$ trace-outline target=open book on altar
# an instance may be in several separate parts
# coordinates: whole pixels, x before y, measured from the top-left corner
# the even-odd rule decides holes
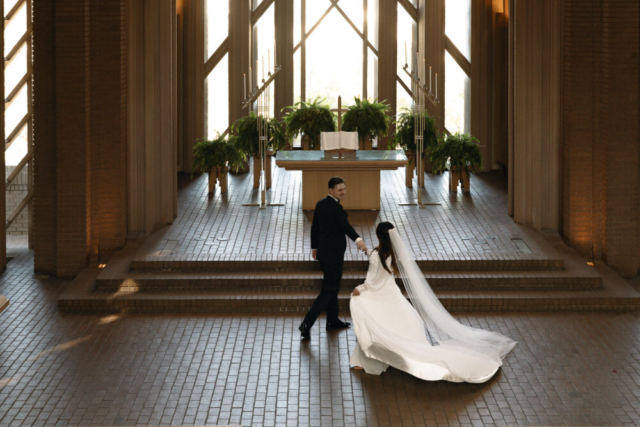
[[[321,150],[338,150],[342,149],[347,150],[358,150],[358,132],[347,132],[341,131],[339,132],[321,132]]]

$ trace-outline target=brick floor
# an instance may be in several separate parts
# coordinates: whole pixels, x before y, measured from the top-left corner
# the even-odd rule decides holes
[[[296,328],[302,316],[131,316],[61,315],[55,301],[69,282],[34,276],[31,252],[15,250],[16,255],[0,278],[0,293],[9,297],[12,303],[0,316],[0,425],[202,425],[209,424],[338,426],[342,425],[465,426],[544,425],[640,425],[640,313],[522,313],[494,314],[468,313],[459,318],[465,323],[499,331],[519,341],[495,378],[483,385],[424,382],[392,369],[379,377],[349,370],[348,360],[356,339],[352,330],[329,334],[314,327],[310,344],[301,343]]]
[[[207,195],[208,180],[205,176],[192,180],[182,176],[178,202],[179,216],[161,240],[142,249],[149,255],[159,255],[166,258],[184,256],[195,258],[217,254],[257,254],[271,256],[286,254],[308,254],[310,250],[310,232],[312,213],[301,211],[301,172],[274,167],[272,190],[268,190],[268,202],[283,203],[284,207],[271,207],[261,211],[255,207],[243,207],[241,203],[258,202],[259,192],[252,187],[252,174],[230,177],[228,193],[220,194],[218,187],[212,196]],[[531,251],[536,255],[542,251],[529,239],[507,214],[506,178],[498,173],[475,175],[471,178],[472,193],[450,193],[448,189],[448,175],[426,175],[423,201],[440,202],[441,206],[429,206],[423,209],[398,205],[412,199],[416,194],[405,186],[404,169],[383,172],[381,178],[381,211],[349,211],[349,221],[370,246],[377,244],[374,227],[379,221],[392,220],[418,257],[432,255],[478,254],[507,255]],[[358,255],[355,245],[348,245],[347,258]],[[513,238],[524,239],[525,246],[518,247]]]

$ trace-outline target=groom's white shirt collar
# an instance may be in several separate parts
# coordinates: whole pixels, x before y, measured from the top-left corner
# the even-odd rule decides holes
[[[327,194],[329,195],[329,197],[333,198],[336,202],[340,203],[338,199],[337,199],[333,196],[331,194]],[[357,245],[358,241],[363,240],[361,237],[358,237],[355,241],[355,242]]]

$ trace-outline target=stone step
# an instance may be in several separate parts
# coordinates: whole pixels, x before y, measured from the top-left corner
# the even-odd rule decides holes
[[[98,275],[95,290],[101,292],[134,291],[139,292],[179,292],[226,291],[233,289],[241,293],[252,293],[293,292],[308,291],[317,293],[321,289],[323,276],[321,272],[304,272],[274,272],[269,274],[253,272],[234,273],[154,272],[140,272],[128,273],[114,277],[105,272]],[[511,271],[491,272],[474,271],[464,272],[438,271],[424,271],[425,277],[434,290],[447,291],[472,291],[481,290],[488,291],[559,290],[570,291],[599,289],[602,284],[602,277],[590,268],[579,272],[559,271],[516,272]],[[355,287],[363,283],[366,275],[366,271],[346,271],[343,275],[341,287],[349,292]],[[402,287],[400,279],[397,283]]]
[[[93,292],[82,295],[65,295],[58,300],[60,310],[65,313],[82,313],[177,314],[189,315],[198,314],[264,313],[305,313],[313,302],[317,292],[281,292],[263,293],[219,292],[143,293],[132,291],[121,291],[116,293]],[[567,292],[563,291],[523,291],[515,293],[508,291],[497,292],[475,291],[439,292],[435,292],[446,309],[453,312],[490,311],[628,311],[637,310],[640,306],[638,295],[617,295],[604,291]],[[339,295],[339,303],[343,314],[348,312],[350,296],[344,292]]]
[[[185,256],[178,257],[146,256],[133,259],[130,264],[131,270],[137,272],[166,271],[232,272],[280,272],[320,271],[320,265],[307,254],[273,255],[223,255]],[[522,254],[518,253],[502,254],[487,253],[477,254],[468,253],[460,254],[420,254],[416,256],[417,263],[423,271],[549,271],[562,270],[564,266],[564,258],[534,254]],[[344,266],[345,270],[367,270],[368,260],[364,255],[352,254],[347,254]]]

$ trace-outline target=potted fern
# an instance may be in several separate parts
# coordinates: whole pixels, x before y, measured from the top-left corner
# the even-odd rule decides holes
[[[258,121],[258,117],[255,112],[250,112],[249,115],[237,120],[231,127],[231,131],[236,136],[238,147],[248,158],[253,157],[254,175],[254,188],[258,188],[261,165],[259,142]],[[285,149],[285,139],[284,130],[281,123],[272,117],[269,121],[269,140],[267,146],[267,155],[272,156],[274,152]],[[271,164],[270,157],[265,166],[266,181],[267,188],[271,188]]]
[[[286,136],[291,140],[302,134],[302,143],[303,149],[319,150],[320,146],[320,134],[323,132],[334,132],[336,129],[336,117],[334,113],[330,111],[330,107],[324,103],[324,99],[315,98],[307,102],[301,101],[292,106],[286,107],[282,111],[287,111],[283,119],[286,129]]]
[[[415,111],[408,109],[404,109],[397,115],[396,126],[396,131],[394,135],[394,148],[401,147],[404,151],[409,161],[406,170],[406,184],[410,189],[412,186],[413,171],[416,166],[415,155],[416,150],[415,133]],[[423,156],[423,170],[431,172],[432,168],[430,160],[431,154],[438,143],[435,120],[425,111],[423,115],[425,120],[425,128],[423,132],[424,147]]]
[[[470,185],[469,172],[475,172],[476,168],[482,168],[482,159],[477,139],[468,134],[457,133],[452,135],[447,136],[440,141],[434,150],[432,155],[433,169],[435,173],[441,173],[448,168],[450,169],[450,191],[456,192],[460,180],[462,180],[463,187],[466,192],[470,191]]]
[[[213,140],[208,140],[204,138],[199,139],[193,148],[194,159],[193,164],[193,169],[209,175],[209,193],[213,193],[215,189],[216,179],[220,182],[221,193],[227,193],[227,177],[229,169],[233,169],[237,170],[242,165],[245,160],[245,156],[238,148],[233,139],[229,142],[225,137],[218,134]]]
[[[354,100],[355,104],[348,107],[348,111],[344,113],[342,130],[350,132],[357,131],[360,142],[360,150],[371,150],[373,138],[382,137],[387,135],[392,119],[387,114],[391,107],[385,101],[379,102],[376,98],[372,101],[355,97]]]

